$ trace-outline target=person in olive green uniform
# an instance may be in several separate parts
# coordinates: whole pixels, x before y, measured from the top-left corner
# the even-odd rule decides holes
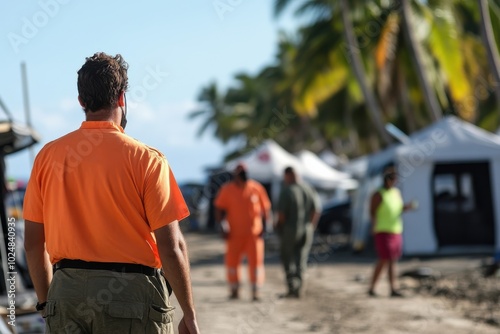
[[[309,253],[313,240],[314,230],[320,217],[321,207],[318,195],[315,190],[298,179],[297,175],[292,167],[286,167],[284,174],[284,185],[279,196],[278,209],[278,217],[277,228],[281,237],[281,259],[285,270],[288,287],[288,292],[285,297],[299,298],[301,291],[303,280],[303,274],[306,268]]]
[[[378,279],[384,267],[388,266],[388,275],[391,292],[391,297],[402,297],[401,293],[397,291],[396,284],[396,263],[402,253],[402,235],[403,227],[401,215],[404,211],[415,208],[415,201],[405,205],[400,192],[395,186],[397,179],[397,175],[394,165],[389,165],[384,170],[384,185],[372,196],[370,208],[370,214],[371,218],[376,250],[379,258],[375,267],[369,290],[369,296],[376,296],[374,289]]]

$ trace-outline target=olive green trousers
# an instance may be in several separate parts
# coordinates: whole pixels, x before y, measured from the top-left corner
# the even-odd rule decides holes
[[[46,321],[46,333],[91,333],[100,334],[117,333],[121,334],[134,333],[160,333],[173,334],[173,308],[170,304],[165,280],[158,269],[155,276],[132,273],[121,273],[105,270],[94,270],[65,268],[56,271],[49,289],[47,305],[42,313]]]

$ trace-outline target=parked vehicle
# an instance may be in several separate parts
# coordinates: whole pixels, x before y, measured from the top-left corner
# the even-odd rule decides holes
[[[350,200],[345,201],[334,201],[324,204],[321,216],[319,220],[317,230],[319,234],[324,234],[328,235],[337,234],[350,234],[351,230],[351,204]]]

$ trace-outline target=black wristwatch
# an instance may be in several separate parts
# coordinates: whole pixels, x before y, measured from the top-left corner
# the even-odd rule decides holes
[[[45,307],[47,303],[46,301],[42,303],[37,302],[36,306],[36,310],[38,311],[42,311]]]

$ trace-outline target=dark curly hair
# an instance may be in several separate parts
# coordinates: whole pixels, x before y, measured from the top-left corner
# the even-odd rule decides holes
[[[85,112],[93,112],[104,109],[110,109],[116,106],[120,94],[128,89],[128,77],[127,75],[128,65],[120,54],[113,57],[102,52],[94,54],[92,57],[87,57],[85,63],[78,72],[78,81],[77,79],[78,92]]]

